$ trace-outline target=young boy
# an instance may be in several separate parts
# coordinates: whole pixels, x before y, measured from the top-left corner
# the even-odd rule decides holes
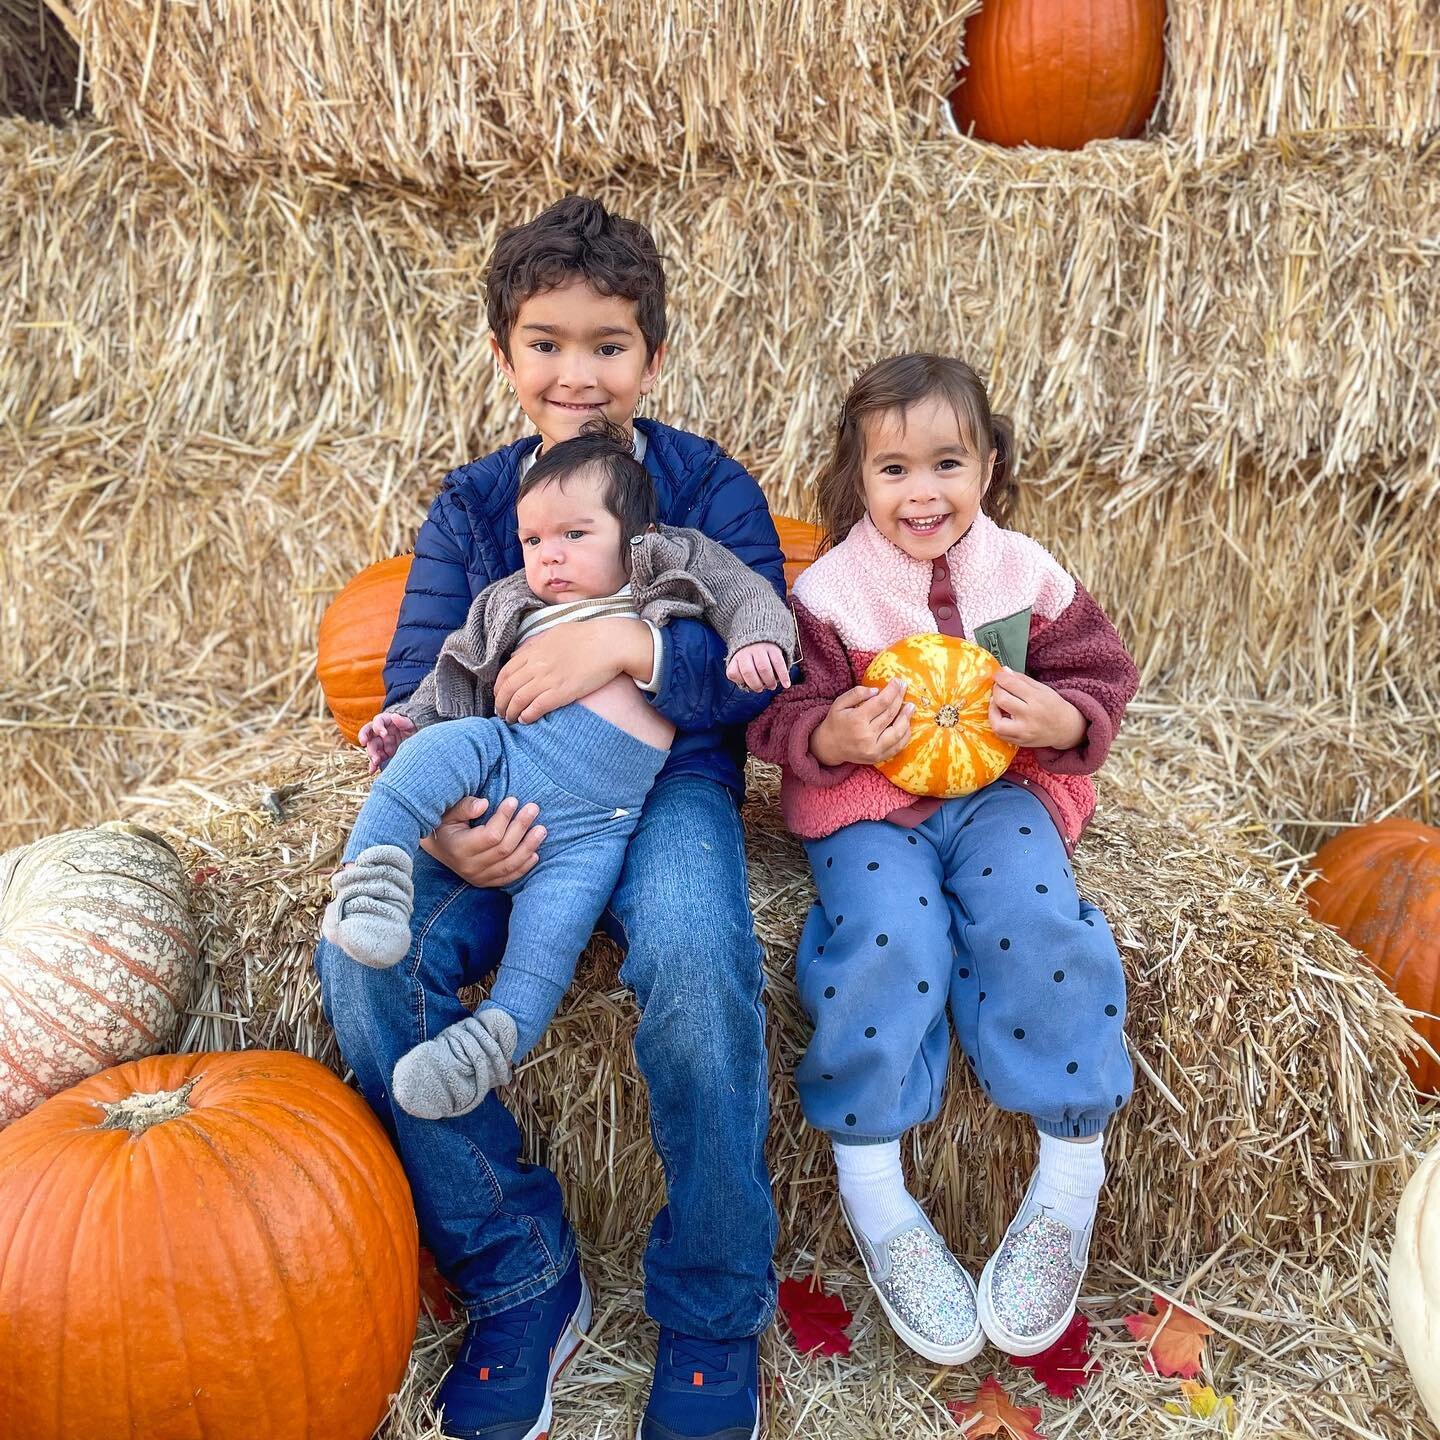
[[[741,1440],[759,1435],[757,1340],[773,1316],[775,1217],[763,1152],[768,1116],[760,957],[748,901],[738,802],[743,786],[743,727],[768,701],[730,683],[723,641],[698,620],[678,619],[661,631],[631,617],[556,626],[515,651],[494,680],[494,714],[529,724],[627,675],[677,733],[645,802],[602,922],[628,950],[621,974],[642,1011],[634,1045],[667,1178],[667,1203],[654,1220],[645,1254],[646,1310],[659,1326],[654,1376],[640,1440]],[[552,1385],[588,1322],[575,1244],[553,1174],[519,1159],[519,1128],[493,1092],[466,1114],[435,1121],[413,1117],[394,1101],[391,1076],[400,1057],[468,1015],[456,993],[492,970],[505,948],[510,886],[535,865],[546,817],[521,793],[476,825],[489,806],[479,798],[451,808],[415,863],[411,952],[391,969],[365,968],[322,941],[316,955],[327,1013],[365,1096],[392,1134],[409,1176],[423,1236],[466,1303],[470,1325],[436,1397],[447,1435],[475,1440],[534,1440],[550,1431]],[[783,592],[782,556],[763,496],[749,475],[712,442],[634,415],[662,369],[666,334],[664,269],[648,231],[574,195],[500,237],[486,274],[494,355],[537,433],[450,474],[423,525],[385,672],[388,709],[415,691],[480,590],[523,567],[514,507],[519,482],[536,458],[598,416],[626,430],[655,487],[660,522],[703,531]]]

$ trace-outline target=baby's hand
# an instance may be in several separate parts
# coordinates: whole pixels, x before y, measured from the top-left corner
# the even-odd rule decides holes
[[[779,647],[771,643],[765,642],[746,646],[737,651],[727,664],[726,676],[735,686],[757,693],[778,689],[789,689],[791,682],[784,654]]]
[[[396,752],[400,743],[408,736],[415,732],[416,727],[412,721],[403,715],[382,712],[360,729],[358,737],[359,743],[365,747],[369,756],[369,773],[373,774],[380,770]]]

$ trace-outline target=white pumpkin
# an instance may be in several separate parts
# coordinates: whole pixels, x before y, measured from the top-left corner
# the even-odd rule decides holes
[[[140,827],[113,822],[96,828],[63,832],[0,855],[0,1128],[30,1111],[49,1097],[106,1067],[168,1049],[194,980],[199,941],[189,903],[189,883],[178,857],[160,837]]]
[[[1394,1334],[1402,1349],[1416,1389],[1432,1420],[1440,1426],[1440,1145],[1429,1153],[1403,1192],[1396,1220],[1396,1237],[1390,1261],[1388,1286]]]

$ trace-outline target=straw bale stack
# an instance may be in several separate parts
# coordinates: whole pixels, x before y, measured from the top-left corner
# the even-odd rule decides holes
[[[1158,818],[1109,785],[1096,827],[1078,852],[1081,888],[1106,910],[1126,961],[1131,987],[1130,1035],[1142,1074],[1135,1101],[1112,1134],[1113,1173],[1104,1255],[1179,1271],[1231,1239],[1323,1251],[1352,1235],[1372,1201],[1389,1195],[1414,1100],[1400,1062],[1401,1014],[1377,978],[1334,933],[1315,925],[1241,845]],[[310,959],[329,872],[365,786],[355,752],[323,751],[315,731],[274,738],[150,798],[145,820],[181,844],[197,872],[211,985],[184,1043],[191,1047],[273,1046],[296,1049],[342,1068],[320,1008]],[[660,1173],[650,1153],[643,1092],[629,1054],[634,1007],[617,985],[613,953],[596,946],[558,1020],[526,1067],[516,1097],[530,1147],[558,1170],[578,1224],[600,1246],[633,1250],[660,1195]],[[807,1031],[793,990],[791,957],[812,892],[803,854],[778,820],[771,775],[756,770],[747,817],[753,910],[769,956],[774,1112],[771,1148],[783,1225],[782,1255],[829,1246],[837,1221],[824,1144],[801,1123],[791,1076]],[[909,1161],[951,1232],[981,1244],[1001,1231],[1025,1173],[1031,1140],[1022,1121],[991,1111],[959,1064],[942,1119],[918,1135]]]
[[[1170,60],[1165,129],[1199,155],[1250,145],[1271,135],[1301,137],[1326,132],[1365,136],[1371,143],[1416,146],[1429,142],[1440,129],[1440,9],[1428,0],[1309,0],[1305,3],[1279,5],[1260,0],[1169,0],[1167,44]]]
[[[637,170],[595,188],[605,200],[653,225],[668,261],[678,322],[672,367],[657,401],[668,418],[723,438],[758,465],[777,503],[798,501],[844,390],[859,368],[898,348],[962,348],[1017,420],[1031,473],[1112,473],[1141,490],[1193,476],[1224,485],[1248,462],[1267,484],[1298,474],[1325,483],[1369,465],[1391,491],[1440,489],[1440,167],[1409,154],[1336,139],[1309,147],[1269,142],[1245,156],[1197,167],[1174,143],[1100,145],[1077,155],[1007,152],[959,141],[776,177],[709,172],[678,188],[672,175]],[[146,164],[102,127],[56,133],[12,122],[0,128],[1,418],[25,441],[82,424],[164,448],[198,432],[265,447],[371,435],[455,458],[476,453],[505,426],[482,323],[481,267],[499,226],[535,212],[565,187],[518,163],[439,203],[300,183],[200,189]]]
[[[18,115],[31,120],[57,121],[79,104],[79,48],[57,16],[46,7],[45,0],[0,0],[0,116]]]
[[[536,8],[519,0],[332,3],[324,0],[284,8],[221,2],[197,8],[150,0],[78,0],[71,23],[87,54],[94,105],[151,155],[196,170],[238,171],[295,168],[441,188],[465,174],[485,176],[517,154],[546,157],[564,173],[602,173],[624,162],[669,163],[689,170],[705,155],[779,164],[789,151],[893,149],[930,121],[953,76],[964,21],[979,0],[805,0],[671,0],[662,9],[632,0],[566,0]]]
[[[534,9],[517,3],[474,5],[438,0],[403,7],[381,0],[350,6],[324,0],[282,9],[222,3],[196,7],[124,0],[51,1],[86,49],[96,108],[150,154],[193,170],[234,173],[292,168],[442,188],[462,175],[487,175],[515,154],[543,156],[566,173],[605,173],[621,163],[670,164],[687,171],[716,158],[786,170],[800,153],[894,152],[915,137],[943,133],[942,106],[963,57],[963,24],[979,0],[849,0],[831,5],[682,0],[663,9],[581,0]],[[1156,124],[1198,156],[1276,136],[1355,133],[1379,143],[1418,145],[1440,127],[1440,15],[1428,0],[1330,0],[1281,7],[1258,0],[1169,0],[1167,98]]]

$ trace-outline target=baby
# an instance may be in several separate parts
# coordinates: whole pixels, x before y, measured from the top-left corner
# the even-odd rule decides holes
[[[386,969],[410,951],[414,853],[448,808],[467,796],[485,796],[493,810],[506,795],[521,795],[541,806],[546,832],[534,869],[506,887],[513,900],[507,944],[490,997],[477,1012],[402,1055],[393,1074],[394,1097],[406,1111],[426,1119],[465,1114],[503,1083],[549,1024],[616,881],[645,797],[667,758],[674,731],[627,673],[532,723],[512,725],[493,713],[495,680],[514,648],[554,625],[625,616],[659,627],[678,617],[702,619],[726,641],[730,681],[753,691],[787,688],[796,650],[794,622],[783,600],[766,581],[699,530],[655,526],[656,498],[652,481],[622,432],[600,421],[575,438],[546,448],[520,483],[516,512],[525,568],[478,593],[463,625],[446,639],[433,670],[406,702],[381,713],[360,732],[378,777],[349,837],[321,926],[324,937],[361,964]]]

